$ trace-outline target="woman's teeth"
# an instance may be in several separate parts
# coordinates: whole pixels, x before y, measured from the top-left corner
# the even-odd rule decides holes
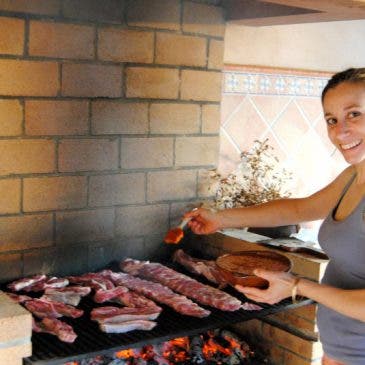
[[[361,140],[347,144],[342,144],[341,147],[343,150],[347,150],[357,146],[361,143]]]

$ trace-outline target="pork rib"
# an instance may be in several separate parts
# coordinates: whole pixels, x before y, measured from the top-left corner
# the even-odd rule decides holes
[[[13,291],[19,291],[25,288],[26,287],[46,279],[47,278],[46,275],[40,274],[42,275],[36,275],[32,277],[24,278],[11,282],[13,283],[8,284],[8,288],[12,290]]]
[[[54,318],[44,318],[39,322],[33,321],[33,331],[38,332],[43,332],[52,334],[57,336],[61,341],[69,343],[73,343],[77,337],[77,336],[72,327],[64,322]]]
[[[23,303],[30,300],[33,300],[33,298],[29,296],[25,295],[20,295],[12,293],[6,292],[5,292],[12,300],[18,303]]]
[[[161,308],[155,309],[159,307],[153,308],[133,308],[125,307],[121,308],[110,306],[103,307],[95,308],[91,311],[91,319],[99,322],[100,323],[117,323],[129,321],[134,320],[155,320],[159,315],[161,311]]]
[[[188,270],[192,273],[204,276],[208,280],[216,284],[219,284],[220,288],[228,284],[220,273],[214,260],[205,260],[194,258],[185,253],[182,249],[177,249],[173,255],[173,261],[177,262]]]
[[[77,309],[69,305],[59,302],[50,301],[42,299],[33,299],[25,302],[25,307],[32,313],[36,316],[40,318],[58,318],[64,316],[75,318],[77,318],[83,315],[83,310]]]
[[[201,307],[189,299],[185,296],[177,294],[167,287],[151,281],[141,279],[125,273],[110,273],[110,277],[116,285],[126,286],[127,288],[154,300],[157,302],[165,304],[173,308],[177,312],[182,314],[201,318],[209,315],[210,311]]]
[[[69,287],[59,288],[46,288],[44,295],[40,298],[50,301],[55,301],[76,306],[80,303],[81,298],[89,294],[92,288],[88,287],[70,286]]]
[[[151,263],[147,261],[141,261],[130,259],[126,259],[120,263],[122,270],[132,275],[141,277],[145,279],[154,281],[159,283],[202,304],[207,305],[226,311],[234,311],[240,309],[242,305],[241,301],[234,297],[223,291],[201,283],[196,280],[191,278],[188,276],[178,272],[158,263]]]
[[[150,330],[154,328],[157,324],[156,322],[147,320],[131,320],[133,321],[129,321],[117,323],[100,323],[99,326],[101,330],[102,331],[108,333],[124,333],[135,330]]]

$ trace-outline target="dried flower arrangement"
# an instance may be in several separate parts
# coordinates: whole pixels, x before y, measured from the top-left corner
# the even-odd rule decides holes
[[[273,147],[268,144],[268,139],[261,141],[255,140],[252,148],[248,151],[241,153],[241,161],[236,170],[230,173],[227,177],[223,177],[218,173],[216,169],[209,171],[208,176],[209,191],[214,194],[213,199],[209,204],[213,209],[220,209],[254,205],[276,199],[290,197],[291,193],[288,190],[289,183],[292,179],[292,174],[280,165],[278,158],[273,153]]]

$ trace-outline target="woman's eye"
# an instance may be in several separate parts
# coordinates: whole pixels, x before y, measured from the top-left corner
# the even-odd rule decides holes
[[[334,118],[330,118],[326,119],[326,121],[327,125],[332,126],[337,124],[337,120]]]
[[[348,113],[348,118],[354,118],[360,115],[361,115],[361,113],[357,111],[352,111]]]

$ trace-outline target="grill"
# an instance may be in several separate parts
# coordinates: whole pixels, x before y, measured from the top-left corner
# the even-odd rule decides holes
[[[262,305],[263,309],[259,311],[245,311],[241,309],[234,312],[225,312],[208,307],[211,313],[208,317],[202,319],[179,314],[169,307],[159,304],[164,309],[157,320],[157,326],[150,331],[142,331],[138,330],[122,334],[107,334],[100,331],[96,322],[90,320],[90,311],[94,308],[108,304],[97,304],[87,297],[82,299],[78,307],[86,311],[82,317],[75,319],[63,317],[62,320],[73,326],[78,336],[74,343],[70,344],[62,342],[52,335],[44,333],[33,333],[32,338],[33,355],[25,359],[23,364],[45,365],[56,365],[80,360],[98,355],[106,355],[120,350],[140,347],[144,345],[160,343],[174,338],[199,334],[207,330],[228,326],[228,325],[253,319],[264,319],[267,315],[313,303],[310,299],[303,299],[294,305],[289,298],[275,305]],[[210,284],[203,279],[185,271],[180,266],[168,264],[168,266],[193,277],[205,284]],[[226,288],[227,292],[244,302],[248,300],[244,296],[231,288]]]

